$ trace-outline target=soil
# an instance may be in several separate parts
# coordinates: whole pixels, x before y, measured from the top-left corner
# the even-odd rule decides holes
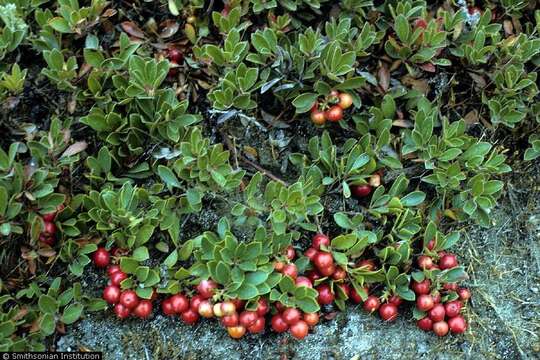
[[[268,331],[262,335],[249,335],[238,341],[231,339],[217,321],[201,321],[195,326],[184,325],[178,317],[165,317],[156,309],[152,318],[144,322],[136,320],[119,321],[110,313],[91,314],[71,327],[56,343],[57,350],[66,351],[81,349],[103,351],[105,359],[302,359],[506,359],[535,359],[540,357],[540,163],[522,163],[517,161],[513,164],[514,172],[506,177],[507,189],[493,215],[495,225],[488,229],[473,225],[462,227],[462,241],[456,250],[470,277],[466,285],[472,289],[473,296],[466,309],[466,316],[471,320],[466,335],[438,338],[432,333],[426,333],[416,328],[409,306],[402,306],[400,317],[393,323],[386,324],[377,317],[363,312],[359,306],[351,306],[332,320],[323,321],[304,341],[296,341],[288,335],[277,335]],[[221,209],[212,207],[190,220],[190,227],[198,225],[206,231],[219,219]],[[95,280],[101,276],[91,271],[86,280],[87,291],[99,292]]]

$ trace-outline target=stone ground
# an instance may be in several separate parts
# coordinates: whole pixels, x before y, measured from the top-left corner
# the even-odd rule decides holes
[[[470,323],[469,329],[464,336],[448,336],[441,339],[417,329],[412,319],[411,311],[407,308],[395,323],[387,324],[353,306],[333,319],[320,325],[303,341],[296,341],[288,335],[277,335],[269,332],[258,336],[250,335],[239,341],[231,340],[216,321],[202,321],[193,327],[185,325],[177,318],[167,318],[158,313],[151,319],[145,322],[135,320],[119,321],[109,314],[93,314],[75,324],[56,343],[57,350],[64,351],[82,349],[103,351],[106,359],[297,359],[460,359],[540,359],[540,163],[525,164],[506,178],[508,189],[494,215],[495,223],[491,229],[485,229],[472,225],[464,227],[460,248],[454,249],[460,256],[461,262],[466,265],[470,278],[467,285],[473,290],[473,297],[466,310]]]

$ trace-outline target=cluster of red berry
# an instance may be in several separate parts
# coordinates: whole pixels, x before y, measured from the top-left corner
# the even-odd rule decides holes
[[[351,95],[347,93],[341,93],[333,89],[324,101],[316,101],[311,108],[311,119],[314,124],[319,125],[325,124],[327,120],[333,122],[339,122],[343,117],[343,110],[347,109],[353,105],[353,99]]]
[[[64,205],[62,204],[58,206],[56,211],[54,212],[43,215],[44,228],[43,232],[39,236],[39,241],[52,247],[55,244],[57,228],[54,222],[56,217],[57,213],[62,211],[64,209]]]
[[[120,269],[119,265],[110,265],[110,254],[105,248],[101,247],[93,253],[93,261],[95,266],[99,268],[107,268],[107,272],[109,277],[109,284],[104,288],[103,295],[103,299],[108,303],[114,306],[114,312],[120,320],[126,318],[131,314],[141,319],[146,319],[151,315],[153,308],[153,302],[157,297],[157,293],[153,291],[151,299],[140,299],[135,290],[127,289],[122,291],[119,284],[129,276]]]

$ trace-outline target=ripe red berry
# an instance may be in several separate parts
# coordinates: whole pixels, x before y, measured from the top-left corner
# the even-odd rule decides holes
[[[341,280],[345,280],[347,276],[347,273],[345,269],[344,269],[340,266],[338,266],[335,270],[333,274],[332,273],[332,278],[337,281]]]
[[[393,321],[397,318],[398,314],[398,310],[396,305],[389,303],[384,303],[386,304],[382,304],[379,308],[379,314],[381,318],[385,321],[389,321],[389,322]]]
[[[171,298],[168,298],[163,301],[161,305],[163,313],[166,315],[172,315],[176,313],[176,312],[173,307],[172,303]]]
[[[299,310],[295,308],[288,308],[282,313],[282,317],[285,322],[290,326],[296,324],[301,318],[301,314]]]
[[[286,264],[282,272],[282,274],[290,277],[293,279],[296,279],[298,272],[296,265],[291,263],[291,264]]]
[[[378,310],[379,306],[380,306],[380,302],[379,298],[373,295],[369,295],[363,305],[363,309],[366,311],[371,313]]]
[[[343,93],[339,94],[339,105],[342,109],[346,109],[350,107],[353,103],[353,99],[351,95],[347,93]]]
[[[126,290],[121,293],[119,300],[120,303],[129,309],[133,309],[134,308],[138,305],[139,301],[139,298],[134,290]]]
[[[291,245],[290,245],[286,248],[285,253],[286,257],[290,260],[293,260],[295,258],[296,254],[294,247]]]
[[[308,326],[312,327],[316,325],[319,321],[319,314],[317,313],[304,313],[302,318],[308,325]]]
[[[457,291],[457,293],[461,300],[465,301],[465,302],[471,297],[471,293],[469,289],[465,288],[459,288]]]
[[[119,286],[123,280],[127,279],[128,275],[121,271],[118,271],[110,275],[110,281],[112,285],[114,285]]]
[[[421,329],[425,331],[429,331],[432,330],[433,325],[433,321],[431,320],[429,316],[427,316],[417,321],[417,326]]]
[[[320,284],[316,289],[318,292],[318,296],[317,300],[319,304],[323,305],[330,304],[334,301],[335,297],[331,290],[329,285],[325,283],[326,284]]]
[[[295,284],[297,287],[302,286],[306,286],[310,288],[314,287],[313,286],[311,281],[309,278],[302,276],[296,277]]]
[[[43,233],[41,233],[39,237],[39,241],[52,247],[54,245],[55,241],[55,237],[51,235]]]
[[[292,336],[299,340],[300,340],[306,337],[308,333],[309,329],[308,325],[305,321],[301,320],[295,323],[296,324],[291,325],[290,330]]]
[[[181,51],[177,49],[173,48],[170,48],[168,52],[168,58],[172,61],[176,63],[180,63],[183,59],[183,55]]]
[[[287,308],[280,302],[275,302],[274,305],[277,311],[281,313],[282,312]]]
[[[444,304],[445,311],[447,316],[450,318],[452,318],[459,315],[460,312],[462,307],[462,303],[458,300],[453,300],[455,301],[450,301]]]
[[[467,324],[464,318],[460,315],[453,317],[448,320],[448,325],[452,333],[460,334],[465,332],[467,328]]]
[[[170,297],[170,301],[173,309],[175,313],[180,314],[186,311],[190,308],[190,303],[185,295],[179,293]],[[197,310],[198,308],[198,303],[197,305]]]
[[[316,125],[321,125],[325,124],[326,120],[326,116],[325,112],[318,110],[314,110],[316,111],[312,111],[310,115],[311,121]]]
[[[459,265],[458,264],[457,257],[453,254],[446,254],[440,258],[439,261],[439,266],[441,270],[450,269],[455,267]]]
[[[152,303],[150,300],[144,299],[140,301],[138,305],[134,308],[133,313],[136,317],[143,319],[147,318],[151,315],[153,307]]]
[[[312,283],[315,283],[315,281],[321,279],[322,277],[320,273],[319,274],[317,270],[309,270],[306,274],[309,279],[310,279]]]
[[[436,304],[429,310],[428,315],[433,322],[436,322],[444,320],[446,312],[445,310],[445,306],[441,304]]]
[[[239,318],[238,313],[235,312],[229,315],[224,315],[221,319],[222,324],[226,327],[230,327],[237,326],[239,323]]]
[[[421,28],[425,29],[427,28],[427,24],[426,20],[425,20],[421,18],[417,18],[419,19],[415,20],[414,25],[417,28]]]
[[[428,294],[430,292],[431,282],[429,279],[424,279],[423,281],[419,282],[413,281],[412,286],[413,291],[418,295],[424,294]]]
[[[434,302],[432,296],[428,294],[422,294],[417,297],[417,299],[416,304],[418,309],[422,311],[427,311],[431,310],[434,306]]]
[[[201,302],[206,299],[204,299],[200,294],[198,295],[193,296],[189,302],[189,308],[193,311],[198,313],[198,309]]]
[[[329,247],[330,245],[330,241],[329,237],[323,234],[317,234],[313,236],[312,241],[312,247],[316,250],[321,250],[321,246]]]
[[[420,269],[431,269],[433,266],[433,261],[431,257],[424,255],[420,256],[419,256],[417,260],[417,263]]]
[[[227,331],[230,337],[235,339],[239,339],[244,336],[244,335],[246,332],[246,328],[243,326],[236,326],[232,327],[228,327],[227,330]]]
[[[110,304],[117,304],[120,298],[121,291],[119,287],[114,285],[109,285],[104,288],[103,294],[103,298],[106,302]]]
[[[197,286],[197,292],[205,299],[212,297],[216,288],[217,288],[217,284],[212,280],[201,280],[201,281]]]
[[[278,272],[282,272],[285,266],[285,264],[283,262],[277,261],[275,262],[274,263],[274,269]]]
[[[241,311],[244,307],[245,305],[245,301],[238,298],[236,298],[232,300],[233,304],[234,304],[235,308],[237,311]]]
[[[459,288],[458,287],[457,283],[445,283],[443,286],[444,289],[448,291],[455,291]]]
[[[109,265],[110,255],[108,251],[103,247],[99,247],[93,254],[93,261],[95,266],[101,268],[107,267]]]
[[[108,274],[110,278],[110,276],[118,271],[121,271],[121,269],[119,265],[110,265],[107,269],[107,274]]]
[[[358,199],[366,197],[371,193],[371,189],[372,189],[370,185],[365,184],[363,185],[350,185],[351,194],[356,198]]]
[[[44,214],[42,217],[43,221],[46,222],[52,222],[54,221],[56,216],[56,212],[51,212],[53,213]]]
[[[240,313],[239,318],[239,323],[246,328],[250,326],[257,320],[258,316],[256,312],[254,311],[244,311]]]
[[[320,273],[323,277],[328,277],[332,275],[335,271],[335,266],[333,265],[330,266],[325,268],[318,269]]]
[[[123,319],[128,317],[130,314],[130,309],[129,309],[122,304],[121,303],[117,303],[114,307],[114,312],[119,319]]]
[[[318,270],[322,272],[323,269],[327,269],[333,266],[334,262],[332,254],[327,252],[320,252],[314,257],[313,261]]]
[[[313,261],[314,257],[316,256],[318,252],[319,251],[312,247],[310,247],[304,252],[304,256],[305,256],[312,261]]]
[[[435,292],[431,294],[434,302],[434,304],[436,304],[440,303],[441,299],[441,297],[440,292],[436,291]]]
[[[198,321],[199,317],[199,314],[191,309],[189,309],[187,310],[181,314],[181,319],[187,324],[193,325],[194,324]]]
[[[434,238],[430,240],[429,241],[426,246],[428,250],[433,250],[435,248],[436,242],[435,244],[435,240]]]
[[[397,295],[393,295],[388,299],[388,303],[394,304],[396,306],[400,306],[402,303],[402,298]]]
[[[258,302],[258,306],[256,310],[256,312],[259,317],[263,317],[270,310],[268,302],[265,298],[259,298]]]
[[[52,236],[56,234],[57,229],[55,223],[53,222],[44,222],[44,233]]]
[[[335,105],[331,107],[324,113],[324,114],[327,120],[332,122],[336,122],[340,121],[343,117],[343,110],[339,105]]]
[[[274,332],[281,333],[287,331],[289,326],[288,325],[284,320],[281,314],[275,314],[271,319],[271,326]]]
[[[247,328],[248,331],[253,334],[260,333],[264,331],[265,325],[265,318],[263,317],[258,317],[252,325]]]
[[[354,287],[353,287],[350,292],[350,297],[353,302],[357,304],[361,303],[363,301],[361,296],[360,295],[355,289]],[[367,287],[363,289],[367,292],[366,293],[367,295],[368,291]]]
[[[199,315],[205,318],[210,318],[214,316],[213,310],[213,306],[210,302],[209,300],[205,300],[201,301],[198,307],[198,311]]]
[[[441,321],[433,323],[433,331],[436,335],[441,337],[446,335],[448,333],[449,329],[449,328],[448,324],[444,321]]]

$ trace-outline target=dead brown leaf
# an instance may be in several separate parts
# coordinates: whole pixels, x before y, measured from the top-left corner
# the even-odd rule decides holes
[[[132,36],[140,39],[144,39],[146,36],[144,32],[134,23],[130,21],[125,21],[121,23],[121,25],[122,29],[127,33]]]
[[[78,141],[80,142],[76,142],[68,147],[63,153],[60,157],[60,158],[72,156],[77,154],[83,151],[87,148],[88,144],[84,141]]]

